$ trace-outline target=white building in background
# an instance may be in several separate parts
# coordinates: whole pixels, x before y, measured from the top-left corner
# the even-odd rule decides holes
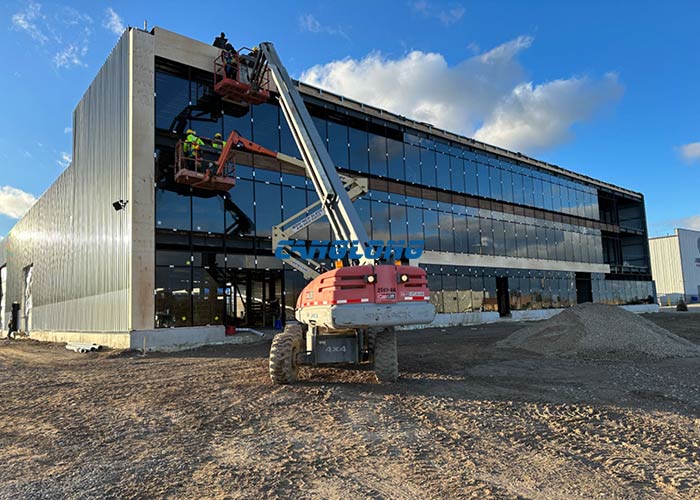
[[[684,229],[675,229],[675,234],[670,236],[651,238],[649,242],[653,279],[655,280],[658,299],[661,305],[675,305],[682,296],[686,302],[698,302],[700,295],[700,231]]]

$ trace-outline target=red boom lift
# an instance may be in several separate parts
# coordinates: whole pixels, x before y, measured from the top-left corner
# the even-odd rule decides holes
[[[297,378],[300,365],[373,363],[377,380],[394,381],[398,376],[398,368],[395,327],[413,324],[428,324],[434,319],[435,309],[429,300],[430,296],[425,270],[415,266],[396,264],[380,264],[364,256],[344,267],[322,272],[307,263],[289,247],[285,247],[287,262],[312,280],[304,289],[298,298],[295,311],[296,322],[287,322],[283,332],[275,336],[270,350],[269,367],[271,379],[278,384],[293,383]],[[214,60],[215,89],[226,98],[239,100],[255,105],[271,97],[269,78],[274,82],[277,98],[302,156],[301,160],[271,151],[233,133],[228,137],[226,145],[210,169],[195,185],[215,189],[228,168],[236,151],[266,156],[306,169],[319,197],[315,212],[310,213],[302,211],[273,229],[273,244],[326,215],[336,239],[356,243],[360,253],[371,246],[361,220],[351,201],[366,190],[367,183],[338,173],[300,95],[271,43],[262,43],[258,48],[226,60],[223,55]],[[189,179],[191,174],[182,172],[179,177]],[[298,222],[289,221],[298,216]]]

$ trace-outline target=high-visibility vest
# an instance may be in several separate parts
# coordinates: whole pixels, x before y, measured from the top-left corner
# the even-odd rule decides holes
[[[212,142],[212,146],[214,149],[218,149],[221,150],[226,145],[226,141],[224,140],[218,140],[214,139]]]
[[[199,149],[199,146],[203,146],[204,142],[194,134],[188,134],[185,140],[183,147],[183,152],[188,153],[194,149]]]

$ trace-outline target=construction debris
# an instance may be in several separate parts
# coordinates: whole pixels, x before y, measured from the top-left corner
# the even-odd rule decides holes
[[[101,350],[102,346],[97,344],[91,343],[84,343],[70,342],[65,345],[66,349],[74,351],[80,353],[95,352]]]
[[[571,308],[545,321],[532,324],[515,332],[496,345],[505,348],[516,348],[551,356],[608,359],[663,358],[700,356],[700,349],[697,345],[666,330],[639,315],[630,312],[618,307],[599,304],[585,303]]]

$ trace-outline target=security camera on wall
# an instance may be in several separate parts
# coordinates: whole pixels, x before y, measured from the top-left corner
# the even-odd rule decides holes
[[[129,201],[119,200],[112,203],[113,207],[115,211],[120,211],[126,207]]]

